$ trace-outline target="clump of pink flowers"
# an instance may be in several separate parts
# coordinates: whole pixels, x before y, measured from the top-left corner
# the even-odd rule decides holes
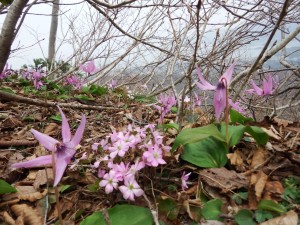
[[[170,112],[172,107],[177,104],[176,99],[176,97],[174,95],[170,94],[169,95],[165,94],[161,94],[159,97],[157,105],[153,105],[156,109],[160,111],[160,116],[159,123],[162,123],[163,119],[164,118],[166,114]]]
[[[126,199],[134,201],[136,197],[142,196],[144,192],[139,185],[137,179],[139,171],[146,167],[156,167],[167,163],[163,158],[166,153],[167,155],[171,148],[163,144],[163,137],[159,131],[155,130],[155,125],[151,124],[144,127],[133,128],[130,124],[125,131],[115,131],[108,136],[99,143],[93,144],[92,149],[100,154],[99,155],[98,160],[94,163],[94,167],[98,169],[98,176],[102,179],[99,184],[100,187],[104,188],[106,193],[108,194],[118,189],[123,195],[124,199]]]
[[[5,79],[8,77],[14,72],[11,68],[12,67],[8,68],[8,64],[7,63],[4,69],[0,74],[0,80]]]
[[[76,89],[81,89],[83,85],[83,83],[81,79],[76,75],[73,74],[65,78],[65,82],[63,82],[67,85],[69,85],[75,88]]]
[[[42,78],[46,76],[46,74],[43,70],[37,69],[38,70],[30,69],[26,68],[26,69],[21,70],[20,74],[23,78],[27,80],[31,80],[32,81],[34,86],[36,90],[39,90],[43,85]]]

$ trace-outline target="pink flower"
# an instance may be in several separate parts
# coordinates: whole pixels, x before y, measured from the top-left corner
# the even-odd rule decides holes
[[[121,140],[119,140],[113,144],[113,146],[108,148],[110,152],[110,157],[115,159],[116,155],[120,155],[118,156],[123,157],[128,150],[129,148],[128,144]]]
[[[196,69],[200,83],[196,81],[195,82],[198,87],[202,90],[215,90],[213,102],[214,103],[215,113],[216,118],[218,121],[220,117],[226,106],[226,87],[225,80],[227,81],[227,85],[229,86],[231,81],[232,76],[234,67],[235,67],[235,63],[233,63],[225,72],[219,79],[217,86],[214,86],[207,82],[204,78],[198,67],[196,67]]]
[[[103,180],[100,181],[99,186],[101,187],[105,187],[105,190],[106,194],[112,193],[111,192],[115,189],[117,189],[118,185],[118,181],[119,181],[117,177],[116,176],[116,172],[114,170],[110,170],[108,174],[107,172],[103,177]]]
[[[144,192],[137,183],[134,177],[135,176],[128,176],[130,177],[126,177],[124,181],[124,185],[120,186],[119,189],[122,192],[124,199],[128,199],[132,201],[136,200],[135,199],[134,196],[140,197]]]
[[[261,88],[258,87],[253,80],[250,81],[252,85],[253,89],[249,89],[245,91],[251,94],[253,94],[255,93],[260,96],[265,96],[273,94],[275,88],[276,89],[278,85],[278,79],[279,78],[275,79],[275,87],[273,90],[273,82],[272,78],[270,74],[268,74],[268,78],[267,79],[263,79],[263,87]]]
[[[117,85],[117,81],[115,80],[111,80],[111,81],[108,85],[109,88],[113,90],[116,86]]]
[[[129,168],[127,173],[126,176],[134,176],[136,172],[144,168],[145,167],[145,163],[142,161],[137,160],[135,163],[136,164],[131,165],[130,168]]]
[[[76,146],[78,146],[83,136],[84,131],[86,122],[86,117],[83,115],[79,126],[73,138],[71,138],[71,132],[69,124],[63,112],[59,106],[57,106],[61,114],[62,118],[62,137],[63,141],[61,142],[45,134],[39,132],[33,129],[31,131],[36,139],[38,140],[43,147],[50,151],[54,151],[54,156],[56,167],[54,184],[54,188],[58,184],[62,177],[67,166],[70,162],[76,151],[75,150]],[[43,156],[24,162],[18,163],[13,164],[12,167],[17,168],[28,168],[42,166],[52,164],[52,154]]]
[[[80,89],[83,85],[83,84],[79,77],[75,75],[70,75],[72,76],[68,76],[65,80],[65,82],[67,85],[71,85],[73,86],[77,89]]]
[[[148,147],[148,151],[145,151],[143,154],[143,158],[147,165],[149,166],[156,167],[160,164],[166,164],[166,163],[162,158],[163,153],[161,149],[155,144],[154,146],[150,146]]]
[[[4,79],[8,77],[11,73],[11,69],[8,69],[8,65],[7,63],[4,69],[0,74],[0,79]]]
[[[240,102],[238,101],[237,100],[234,104],[233,102],[230,98],[229,100],[228,98],[229,104],[232,108],[233,109],[239,112],[240,113],[244,113],[245,109],[240,106]]]
[[[185,171],[184,171],[181,178],[181,187],[183,191],[188,188],[187,181],[188,180],[191,173],[191,172],[187,174],[185,174]]]
[[[125,164],[124,162],[119,163],[121,164],[114,165],[113,169],[116,171],[116,177],[117,177],[119,181],[123,181],[125,177],[128,172],[129,168],[129,163]]]
[[[97,71],[96,67],[94,63],[94,61],[90,61],[87,65],[80,64],[79,67],[79,68],[90,75],[91,74],[96,72]]]

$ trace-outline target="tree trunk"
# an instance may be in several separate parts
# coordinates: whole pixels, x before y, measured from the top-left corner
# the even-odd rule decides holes
[[[55,61],[54,55],[55,57],[55,47],[57,31],[58,23],[59,4],[61,2],[58,0],[53,0],[52,12],[52,16],[50,30],[49,38],[48,55],[48,62],[49,62],[51,67],[50,67],[51,69],[53,65]]]
[[[0,36],[0,71],[3,71],[3,69],[6,63],[10,53],[11,47],[12,44],[14,39],[15,33],[15,28],[20,16],[21,16],[22,12],[22,11],[28,2],[30,0],[14,0],[9,8],[5,19],[2,28]]]

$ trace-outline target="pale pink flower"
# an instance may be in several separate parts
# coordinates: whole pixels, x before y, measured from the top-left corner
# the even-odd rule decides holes
[[[163,154],[162,150],[156,144],[153,146],[148,147],[148,150],[143,153],[143,158],[147,165],[149,166],[156,167],[160,164],[166,164],[166,162],[162,159]]]
[[[187,181],[188,180],[191,173],[191,172],[187,174],[185,174],[185,171],[184,171],[181,178],[181,187],[183,191],[188,188]]]
[[[255,93],[260,96],[265,96],[273,94],[275,89],[277,88],[278,84],[278,77],[275,78],[275,88],[273,88],[273,79],[271,75],[272,74],[268,74],[268,75],[267,79],[263,79],[263,87],[261,88],[258,87],[253,80],[250,81],[252,85],[253,89],[249,89],[245,91],[249,93],[251,94],[253,94]]]
[[[110,156],[111,158],[115,158],[117,154],[118,155],[121,157],[123,157],[128,150],[129,148],[128,144],[121,140],[119,140],[113,144],[113,146],[108,148],[108,149],[110,152]]]
[[[79,67],[79,68],[90,75],[98,71],[97,70],[97,69],[94,63],[94,61],[91,61],[87,63],[87,65],[80,64]]]
[[[135,176],[128,176],[130,177],[126,177],[124,181],[124,185],[120,186],[119,189],[122,192],[124,199],[128,199],[132,201],[136,200],[135,199],[134,197],[140,197],[144,192],[137,183],[134,177]]]
[[[108,174],[107,172],[103,177],[103,180],[100,181],[99,186],[101,187],[105,187],[105,190],[106,194],[112,193],[111,192],[115,189],[117,189],[118,185],[118,181],[119,181],[117,177],[116,176],[116,172],[114,170],[110,170]]]

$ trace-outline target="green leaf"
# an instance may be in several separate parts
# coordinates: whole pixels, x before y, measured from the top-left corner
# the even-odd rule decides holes
[[[59,189],[60,193],[62,193],[71,187],[73,186],[69,185],[62,185],[62,187],[61,185]]]
[[[182,156],[181,156],[183,160],[187,161],[197,166],[207,168],[212,168],[223,167],[227,162],[227,156],[226,158],[227,151],[225,143],[217,140],[214,138],[210,137],[198,142],[184,145],[184,152]]]
[[[75,95],[74,97],[78,99],[88,101],[92,101],[96,99],[89,97],[85,95]]]
[[[14,92],[11,88],[7,87],[0,87],[0,90],[7,93],[11,94],[15,94],[15,90]]]
[[[242,204],[243,199],[244,200],[247,200],[248,198],[248,192],[239,192],[235,194],[232,196],[232,199],[238,204]]]
[[[106,223],[103,216],[101,212],[96,212],[94,213],[83,220],[80,224],[81,225],[90,225],[94,224],[101,225],[106,225]]]
[[[112,208],[107,210],[109,211],[108,212],[110,219],[112,225],[152,225],[153,221],[152,215],[149,209],[133,205],[117,205]]]
[[[244,125],[240,125],[236,126],[229,125],[228,128],[229,148],[235,145],[240,141],[244,134],[244,132],[246,128]],[[225,138],[226,136],[226,125],[227,124],[223,123],[221,125],[221,133],[222,133]]]
[[[245,132],[249,133],[249,134],[254,138],[258,145],[265,145],[267,142],[269,138],[267,134],[259,127],[255,126],[246,126]]]
[[[90,93],[95,95],[100,96],[104,95],[108,93],[108,89],[105,87],[92,84],[89,89],[89,91]]]
[[[261,200],[258,205],[258,209],[267,210],[275,212],[282,214],[286,212],[287,210],[284,206],[271,200]]]
[[[210,124],[210,125],[197,128],[189,128],[182,130],[176,138],[173,145],[172,150],[173,151],[181,145],[183,145],[183,146],[187,144],[198,142],[205,139],[210,137],[214,137],[215,139],[220,141],[225,142],[225,138],[214,124]]]
[[[231,109],[230,110],[230,118],[232,123],[239,123],[243,125],[245,125],[246,122],[251,122],[255,121],[253,119],[249,117],[245,117],[241,114],[235,110]]]
[[[249,210],[243,209],[239,211],[235,216],[235,221],[236,221],[238,225],[256,225],[256,223],[253,218],[253,213]]]
[[[201,211],[201,212],[203,216],[206,220],[222,220],[219,217],[220,213],[221,215],[221,211],[222,201],[219,199],[214,199],[205,203]]]
[[[50,118],[53,120],[60,122],[62,122],[62,118],[61,115],[52,115]]]
[[[0,194],[12,193],[17,192],[17,189],[16,189],[6,182],[4,180],[0,179]]]
[[[273,218],[274,216],[271,212],[260,209],[259,209],[255,211],[255,217],[257,222],[261,223],[265,221]]]
[[[99,181],[98,184],[91,184],[87,186],[87,189],[93,192],[97,192],[99,188]]]
[[[179,128],[179,125],[175,123],[168,123],[170,124],[165,124],[159,125],[164,129],[176,129],[178,132]]]
[[[173,220],[177,219],[177,218],[179,211],[180,208],[174,200],[170,198],[165,198],[167,199],[159,199],[158,202],[158,208],[159,212],[165,215],[168,219]]]
[[[171,108],[171,113],[177,113],[178,112],[178,108],[174,106],[172,107]]]

